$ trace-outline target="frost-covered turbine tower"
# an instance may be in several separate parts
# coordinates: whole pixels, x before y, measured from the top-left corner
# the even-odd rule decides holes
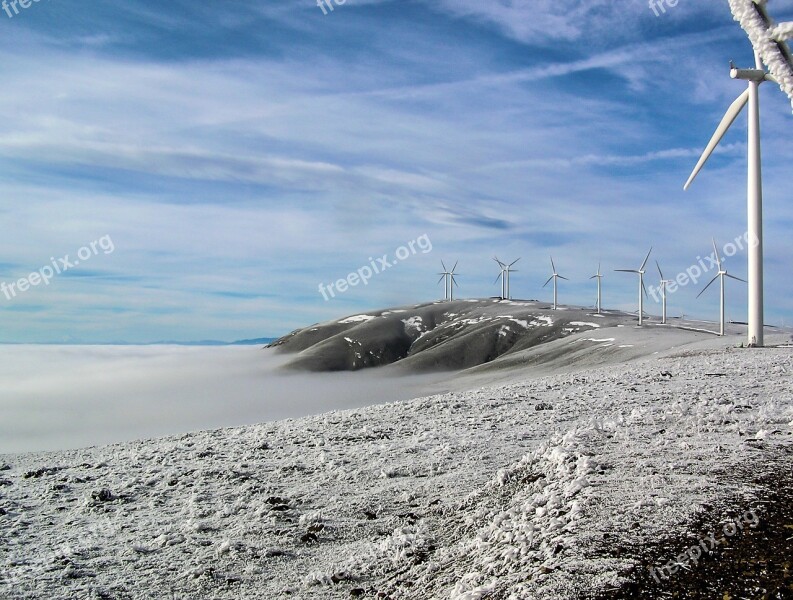
[[[697,299],[718,279],[720,279],[720,336],[724,336],[725,332],[725,277],[727,277],[746,283],[746,281],[730,274],[723,268],[721,259],[714,238],[713,242],[714,252],[716,257],[719,270],[716,275],[698,295]]]
[[[553,310],[557,310],[558,302],[557,304],[558,296],[557,288],[558,286],[558,279],[562,279],[570,281],[569,279],[557,273],[554,262],[552,257],[550,257],[551,262],[552,266],[552,274],[549,278],[545,283],[543,287],[546,287],[553,280]]]
[[[639,309],[638,312],[638,324],[643,326],[643,315],[644,317],[643,303],[644,297],[647,293],[644,283],[643,278],[645,271],[646,264],[652,251],[652,246],[640,267],[638,270],[618,269],[614,271],[621,272],[635,273],[639,275],[639,289],[638,293],[639,297],[638,304]]]
[[[762,182],[759,86],[766,81],[777,82],[793,101],[793,57],[786,42],[793,37],[793,23],[775,24],[767,13],[765,0],[729,0],[734,17],[748,34],[755,51],[755,68],[739,69],[731,64],[730,74],[732,78],[747,81],[747,89],[730,106],[684,187],[686,191],[745,106],[749,105],[748,123],[748,182],[747,201],[749,244],[748,257],[748,340],[750,346],[762,347],[764,343]],[[766,72],[764,64],[770,69],[771,73]]]

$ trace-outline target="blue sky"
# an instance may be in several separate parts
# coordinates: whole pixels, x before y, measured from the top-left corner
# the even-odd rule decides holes
[[[444,293],[436,283],[441,261],[460,261],[460,296],[481,297],[497,294],[494,254],[507,261],[522,257],[511,283],[515,297],[548,299],[549,253],[569,282],[560,283],[560,302],[591,305],[596,294],[589,276],[603,262],[605,305],[635,310],[635,280],[612,269],[637,267],[650,245],[670,278],[709,254],[712,235],[723,245],[745,232],[746,120],[741,118],[689,193],[681,187],[724,111],[744,88],[729,78],[728,61],[751,65],[751,46],[724,1],[683,0],[658,17],[640,0],[348,0],[326,15],[313,0],[265,2],[244,0],[100,2],[42,0],[10,18],[0,11],[0,33],[4,41],[0,103],[0,282],[12,283],[107,235],[114,251],[94,253],[80,265],[10,298],[0,294],[0,342],[232,339],[283,334],[297,327],[361,311],[435,299]],[[793,117],[788,99],[772,84],[763,86],[767,322],[793,321],[791,262]],[[433,250],[419,251],[360,285],[325,301],[318,289],[425,235]],[[702,283],[684,287],[670,298],[670,313],[717,318],[717,291],[696,299]],[[744,321],[746,289],[729,281],[728,317]],[[779,20],[793,19],[793,2],[780,0],[769,5]],[[746,276],[745,252],[727,261],[731,273]]]

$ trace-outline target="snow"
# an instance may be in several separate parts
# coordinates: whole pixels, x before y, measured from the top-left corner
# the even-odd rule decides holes
[[[682,532],[704,504],[739,496],[751,499],[752,485],[732,478],[739,466],[756,464],[793,435],[793,355],[789,349],[680,351],[627,364],[535,378],[524,371],[523,379],[490,387],[271,423],[55,453],[0,456],[0,536],[5,550],[0,556],[0,597],[27,598],[127,597],[348,599],[353,588],[372,589],[392,598],[529,598],[553,600],[591,595],[617,585],[635,561],[629,550],[615,558],[608,547],[634,548],[647,540]],[[715,364],[725,377],[707,377]]]
[[[536,326],[552,326],[554,322],[551,317],[543,316],[537,316],[529,325]]]
[[[769,34],[771,38],[777,41],[785,41],[793,38],[793,22],[785,22],[777,25],[769,30]]]
[[[600,324],[585,322],[581,322],[575,321],[577,322],[570,322],[569,324],[573,326],[580,327],[585,327],[600,328],[601,326]]]
[[[414,316],[407,319],[403,319],[402,321],[405,325],[406,329],[411,330],[411,329],[418,333],[424,333],[424,325],[423,320],[421,316]]]
[[[372,320],[376,318],[375,316],[362,314],[363,315],[356,315],[348,317],[342,320],[338,321],[339,324],[348,324],[353,323],[366,322]],[[398,311],[392,311],[395,312],[400,312]]]
[[[786,23],[775,29],[773,25],[769,28],[758,11],[755,7],[755,0],[729,0],[732,12],[735,19],[747,33],[754,48],[760,55],[764,63],[779,83],[780,88],[788,95],[793,106],[793,65],[789,65],[777,45],[777,40],[784,36],[789,36],[791,31],[791,23]],[[765,8],[766,2],[762,0],[761,5]]]

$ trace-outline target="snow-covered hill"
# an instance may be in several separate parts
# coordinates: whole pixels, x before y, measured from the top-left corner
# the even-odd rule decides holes
[[[564,307],[554,310],[545,302],[480,299],[415,305],[356,315],[300,329],[270,344],[280,352],[295,354],[287,365],[296,369],[315,371],[351,371],[394,364],[403,370],[412,372],[467,369],[499,361],[500,365],[516,366],[515,357],[533,349],[545,360],[549,357],[547,345],[585,332],[595,332],[592,341],[604,338],[613,339],[615,328],[635,328],[637,316],[617,311],[603,311],[602,315],[584,308]],[[709,337],[707,331],[691,332],[704,326],[673,318],[664,328],[669,334],[660,346],[664,348]],[[637,352],[618,352],[610,362],[623,362]],[[661,327],[659,318],[646,321],[649,330]],[[573,348],[557,344],[565,352]]]

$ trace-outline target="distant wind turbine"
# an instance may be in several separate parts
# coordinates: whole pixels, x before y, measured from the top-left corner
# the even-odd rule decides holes
[[[597,314],[601,314],[601,281],[603,277],[601,273],[601,265],[599,262],[597,273],[589,279],[597,279],[597,299],[596,304]]]
[[[640,326],[643,325],[643,314],[644,316],[643,305],[644,296],[647,293],[644,285],[643,278],[645,271],[646,264],[652,251],[652,246],[640,267],[638,270],[617,269],[616,271],[621,272],[635,273],[639,275],[639,302],[638,321]]]
[[[450,301],[454,301],[454,287],[459,287],[456,280],[456,275],[458,275],[456,272],[457,265],[459,261],[457,261],[452,269],[449,274],[450,281],[449,288],[449,293]]]
[[[443,272],[437,274],[441,275],[441,276],[437,283],[444,281],[445,291],[444,300],[449,301],[454,299],[454,291],[453,289],[456,284],[455,273],[456,268],[459,261],[457,261],[451,271],[447,269],[443,260],[442,261]]]
[[[667,284],[672,283],[672,280],[667,280],[665,279],[661,270],[660,265],[656,259],[657,268],[660,278],[660,287],[662,302],[662,324],[667,324]]]
[[[714,238],[713,243],[714,250],[718,265],[719,271],[703,290],[698,294],[697,298],[703,295],[706,290],[718,279],[720,279],[720,336],[725,336],[725,282],[724,278],[727,277],[746,283],[746,281],[730,274],[722,267],[722,263]]]
[[[502,262],[496,257],[493,258],[498,264],[501,270],[499,276],[495,279],[494,284],[501,278],[502,288],[501,299],[511,299],[510,290],[510,273],[518,271],[512,268],[521,258],[517,259],[511,263],[507,264]]]
[[[755,69],[738,69],[731,62],[730,77],[747,81],[747,88],[730,106],[716,130],[684,187],[686,191],[748,102],[748,184],[747,195],[748,231],[750,238],[748,253],[748,345],[761,348],[764,344],[763,255],[762,178],[759,86],[767,80],[776,83],[793,99],[793,56],[786,42],[793,30],[788,22],[776,26],[765,9],[766,0],[730,0],[731,9],[735,18],[749,35],[755,54]],[[766,73],[764,62],[768,65],[773,74]]]
[[[553,310],[557,310],[558,304],[558,292],[557,287],[558,279],[562,279],[570,281],[565,277],[558,274],[556,270],[554,262],[551,256],[552,272],[553,273],[545,283],[543,287],[546,287],[553,280]]]

